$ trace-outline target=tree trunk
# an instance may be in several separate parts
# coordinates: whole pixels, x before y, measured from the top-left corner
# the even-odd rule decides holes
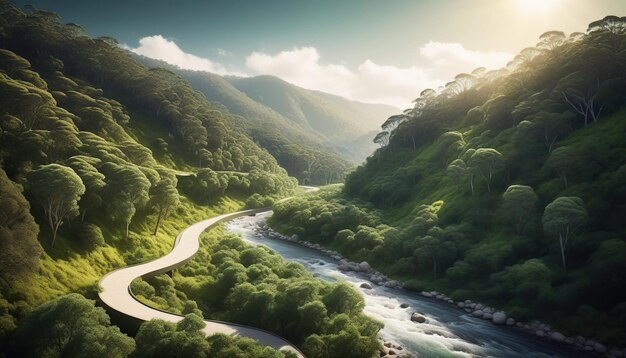
[[[53,235],[52,240],[51,247],[53,247],[57,236],[58,229],[60,225],[59,224],[61,223],[57,224],[56,224],[53,229]]]
[[[158,216],[155,228],[154,227],[153,235],[155,235],[159,232],[158,231],[162,217],[162,210],[160,210]]]
[[[470,183],[472,195],[474,195],[474,188],[473,177],[474,179],[473,175],[470,175]]]
[[[129,229],[130,221],[127,221],[125,231],[125,238],[128,238],[129,234]]]
[[[85,208],[81,214],[81,223],[85,221],[84,220],[86,213],[88,209],[89,208]]]
[[[567,269],[565,262],[565,248],[567,245],[567,241],[569,234],[569,228],[567,228],[565,232],[565,234],[561,233],[559,233],[559,245],[561,245],[561,260],[563,263],[563,269]]]

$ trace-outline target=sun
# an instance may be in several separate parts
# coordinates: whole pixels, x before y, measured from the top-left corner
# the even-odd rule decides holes
[[[538,13],[546,12],[550,10],[557,4],[559,0],[515,0],[516,4],[519,9],[527,12]]]

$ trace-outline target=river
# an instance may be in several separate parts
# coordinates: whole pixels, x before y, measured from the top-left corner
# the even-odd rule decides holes
[[[251,217],[241,217],[227,223],[227,230],[231,232],[241,234],[244,240],[255,245],[262,244],[272,249],[288,260],[302,263],[313,273],[322,279],[329,281],[343,280],[351,283],[363,294],[365,302],[365,313],[384,323],[385,327],[379,332],[384,339],[397,342],[408,350],[422,358],[457,357],[540,358],[555,357],[572,358],[593,356],[576,349],[540,338],[512,327],[499,327],[487,321],[473,317],[463,311],[442,302],[425,298],[410,291],[385,288],[372,284],[373,289],[369,290],[357,288],[366,280],[357,273],[338,271],[336,261],[314,250],[292,243],[263,237],[254,232],[254,228],[271,216],[271,211]],[[421,324],[410,321],[410,314],[416,311],[423,313],[428,320]],[[399,308],[402,303],[410,304],[407,309]]]

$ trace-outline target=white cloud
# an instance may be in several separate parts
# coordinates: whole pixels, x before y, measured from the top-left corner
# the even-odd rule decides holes
[[[144,37],[139,40],[139,46],[135,48],[124,46],[127,49],[135,53],[148,57],[161,60],[177,66],[183,69],[203,71],[211,72],[224,75],[229,74],[238,74],[238,72],[228,69],[223,65],[205,58],[184,52],[175,42],[167,39],[160,35]]]
[[[267,74],[274,75],[294,84],[307,88],[319,90],[366,102],[385,103],[404,108],[408,107],[413,99],[425,88],[435,88],[449,81],[458,73],[471,71],[477,67],[499,68],[512,58],[511,54],[503,52],[484,52],[465,49],[461,44],[453,43],[429,42],[419,49],[420,58],[416,58],[421,64],[403,68],[390,65],[380,65],[368,59],[353,70],[342,64],[321,64],[318,50],[313,47],[296,48],[273,55],[260,52],[254,52],[246,58],[246,66],[256,74]]]
[[[507,52],[502,52],[492,51],[486,52],[469,50],[459,43],[446,43],[430,41],[419,49],[419,54],[427,60],[431,61],[431,70],[434,75],[446,76],[451,79],[451,77],[463,71],[467,72],[479,67],[484,67],[490,69],[495,69],[503,66],[512,59],[513,55]]]
[[[411,102],[424,88],[436,88],[451,80],[458,73],[471,71],[479,66],[494,69],[503,66],[513,57],[511,53],[491,51],[487,52],[466,49],[463,45],[458,43],[428,42],[417,50],[413,65],[404,67],[376,63],[368,58],[355,68],[351,68],[344,63],[323,63],[320,53],[315,47],[299,47],[273,54],[254,52],[247,56],[245,62],[247,69],[242,71],[205,58],[184,52],[175,42],[159,35],[140,38],[138,47],[133,48],[123,45],[126,49],[148,57],[162,60],[185,69],[206,71],[224,75],[237,75],[241,76],[267,74],[276,76],[301,87],[322,91],[365,102],[390,104],[402,108],[410,107]],[[220,48],[213,50],[223,58],[232,57],[232,53]]]

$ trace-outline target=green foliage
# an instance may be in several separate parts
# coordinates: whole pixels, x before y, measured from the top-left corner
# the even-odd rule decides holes
[[[365,260],[386,274],[405,281],[418,290],[436,289],[451,293],[459,299],[476,299],[506,310],[516,318],[548,320],[564,332],[585,334],[616,343],[624,341],[620,309],[624,298],[617,284],[626,285],[622,274],[609,275],[599,261],[602,256],[618,271],[619,254],[609,255],[607,247],[620,248],[614,238],[624,238],[624,159],[626,155],[625,129],[626,59],[620,51],[626,43],[622,21],[609,18],[592,25],[589,33],[569,36],[555,30],[541,36],[538,48],[525,49],[504,69],[460,75],[440,90],[424,90],[413,107],[390,119],[381,127],[386,143],[347,177],[343,191],[323,191],[303,199],[278,204],[270,223],[280,231],[334,248],[355,261]],[[360,224],[374,229],[382,240],[355,244]],[[307,343],[321,352],[326,348],[313,338]],[[358,208],[363,211],[363,216],[351,216]],[[561,250],[553,250],[555,237]],[[374,224],[367,222],[370,216],[377,218]],[[545,206],[544,221],[538,219]]]
[[[309,342],[314,339],[329,349],[325,357],[356,357],[371,356],[378,348],[377,333],[383,326],[362,313],[364,305],[363,297],[350,285],[343,283],[330,284],[316,279],[300,264],[285,261],[276,253],[262,246],[251,247],[236,237],[218,232],[214,229],[208,238],[203,239],[201,249],[194,259],[175,275],[173,281],[165,274],[146,281],[133,282],[133,292],[164,309],[173,309],[179,312],[196,309],[194,305],[184,300],[188,297],[196,301],[206,317],[256,326],[276,333],[303,347],[307,356],[316,356],[316,349]],[[353,350],[345,350],[347,345]]]
[[[89,223],[82,223],[77,230],[76,236],[80,243],[85,249],[89,250],[93,250],[99,246],[103,246],[105,243],[102,231],[99,226]]]
[[[56,164],[50,164],[42,166],[28,174],[29,191],[35,199],[42,207],[49,226],[52,233],[52,247],[56,238],[58,229],[61,225],[66,217],[70,218],[78,215],[79,212],[78,201],[85,191],[85,187],[81,179],[71,168]]]
[[[30,313],[15,333],[14,348],[21,355],[29,357],[60,357],[64,356],[83,357],[89,357],[105,355],[115,357],[127,357],[133,350],[135,345],[133,339],[126,336],[115,326],[111,326],[109,317],[103,309],[94,305],[94,301],[88,300],[76,293],[60,297],[40,306]]]
[[[3,286],[10,281],[11,276],[36,269],[43,250],[37,239],[39,228],[30,212],[30,205],[23,195],[20,187],[8,179],[4,170],[0,169],[0,278]]]
[[[577,197],[559,197],[546,206],[542,220],[544,230],[551,235],[557,236],[560,244],[562,262],[564,269],[566,266],[566,250],[569,239],[584,225],[587,219],[587,212],[584,206],[583,200]]]
[[[525,227],[537,210],[538,198],[534,191],[530,186],[520,185],[512,185],[507,188],[502,197],[502,214],[515,228],[518,234],[522,233]]]
[[[75,24],[62,24],[56,14],[31,8],[26,14],[11,5],[3,3],[1,7],[0,40],[3,48],[0,52],[0,158],[2,169],[0,176],[0,289],[8,307],[0,315],[3,336],[12,330],[30,305],[35,306],[69,292],[78,292],[93,295],[97,280],[107,272],[122,266],[155,258],[171,249],[171,240],[185,226],[210,216],[239,209],[246,197],[253,193],[248,180],[232,173],[246,174],[254,170],[271,174],[274,184],[270,196],[273,200],[295,189],[295,179],[289,177],[272,156],[252,141],[219,104],[210,103],[179,77],[165,70],[144,68],[110,38],[91,38]],[[176,172],[195,172],[198,165],[214,171],[230,171],[222,174],[232,186],[227,193],[202,208],[178,193]],[[51,228],[54,245],[45,245],[45,254],[37,240],[39,229],[36,222]],[[49,242],[47,229],[41,232],[40,242]],[[171,288],[163,288],[163,295],[171,294]],[[21,193],[21,184],[25,187],[26,200]]]

